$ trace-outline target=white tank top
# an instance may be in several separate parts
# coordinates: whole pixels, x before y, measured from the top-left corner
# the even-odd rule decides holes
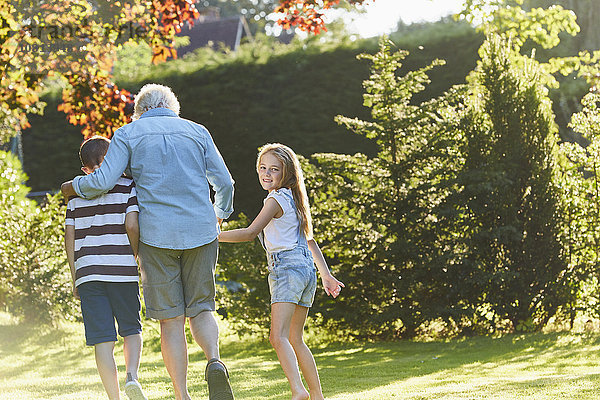
[[[292,249],[296,247],[298,243],[299,221],[296,211],[291,190],[288,188],[280,188],[269,193],[264,202],[271,198],[277,201],[283,211],[283,215],[278,218],[274,218],[268,223],[264,229],[264,243],[266,248],[269,253]]]

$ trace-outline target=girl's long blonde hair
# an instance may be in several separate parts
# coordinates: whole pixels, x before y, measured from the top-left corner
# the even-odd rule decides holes
[[[257,170],[258,170],[262,156],[267,153],[272,153],[283,165],[282,178],[278,185],[280,187],[286,187],[291,190],[296,207],[301,229],[305,234],[307,240],[312,239],[313,233],[312,221],[309,203],[304,181],[303,172],[299,162],[298,158],[293,150],[287,146],[277,143],[264,145],[260,150],[257,159]]]

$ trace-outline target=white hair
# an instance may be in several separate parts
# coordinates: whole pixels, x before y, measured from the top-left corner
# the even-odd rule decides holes
[[[167,108],[179,115],[180,109],[180,105],[175,95],[169,87],[157,84],[146,84],[141,88],[139,92],[135,97],[134,113],[131,119],[135,120],[139,119],[142,114],[150,109],[159,108]]]

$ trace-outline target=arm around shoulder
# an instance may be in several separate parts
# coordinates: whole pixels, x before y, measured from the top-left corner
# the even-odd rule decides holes
[[[73,180],[65,182],[61,185],[61,191],[63,195],[65,202],[67,202],[69,198],[76,196],[77,194],[74,189],[73,184]]]

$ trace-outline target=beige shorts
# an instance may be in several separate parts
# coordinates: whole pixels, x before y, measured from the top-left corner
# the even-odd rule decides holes
[[[139,247],[139,254],[144,300],[146,307],[146,316],[158,320],[173,318],[182,315],[193,317],[204,311],[215,311],[215,270],[218,253],[218,242],[216,238],[213,242],[196,248],[181,250],[176,250],[153,247],[140,242]]]

